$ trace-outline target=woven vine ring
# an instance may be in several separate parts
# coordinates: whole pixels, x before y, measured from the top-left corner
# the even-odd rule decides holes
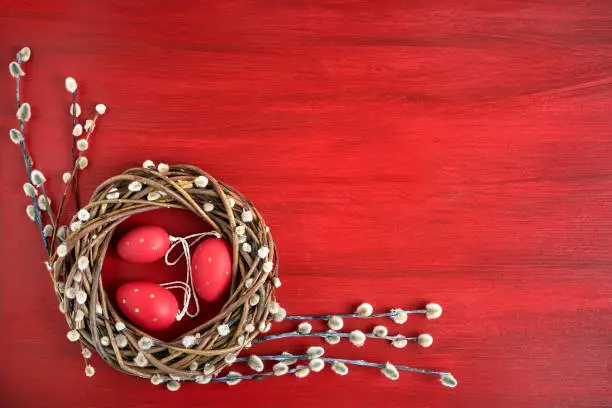
[[[166,166],[161,172],[150,168],[133,168],[100,184],[93,194],[90,201],[72,220],[70,232],[57,235],[63,241],[58,247],[52,269],[55,291],[70,328],[67,337],[73,341],[79,340],[95,350],[113,368],[132,375],[148,378],[158,375],[168,376],[177,380],[193,380],[198,373],[193,367],[202,367],[212,376],[228,365],[228,356],[235,356],[244,348],[250,347],[251,341],[262,331],[268,331],[272,318],[270,305],[275,303],[274,282],[278,269],[278,258],[273,239],[263,219],[251,202],[238,192],[193,165]],[[116,226],[132,215],[163,208],[176,208],[190,211],[208,224],[229,242],[233,251],[230,294],[218,315],[175,340],[166,342],[151,337],[120,317],[103,288],[101,274],[104,259]],[[246,242],[254,251],[244,251]],[[248,219],[242,215],[249,212]]]

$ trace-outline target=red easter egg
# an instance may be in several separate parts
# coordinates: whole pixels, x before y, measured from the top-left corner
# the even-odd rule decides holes
[[[124,315],[133,323],[145,331],[159,331],[167,328],[175,321],[178,310],[178,302],[172,293],[167,289],[155,283],[140,281],[136,281],[123,284],[116,292],[116,301]]]
[[[170,245],[170,241],[168,233],[162,227],[156,226],[142,226],[133,229],[124,235],[119,241],[117,245],[117,253],[123,260],[134,263],[148,263],[156,261],[164,257]]]
[[[194,252],[192,258],[192,272],[194,287],[197,294],[200,298],[206,301],[211,302],[218,300],[227,290],[231,282],[232,261],[230,251],[230,246],[225,240],[216,238],[211,238],[200,243]]]

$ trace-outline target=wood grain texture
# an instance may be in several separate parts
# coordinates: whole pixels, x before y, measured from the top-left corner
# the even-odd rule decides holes
[[[59,175],[70,166],[70,122],[63,78],[70,75],[79,80],[84,109],[102,101],[110,107],[91,143],[90,164],[81,180],[85,200],[99,182],[146,159],[199,165],[253,200],[269,222],[280,251],[283,284],[278,298],[292,313],[343,311],[366,299],[376,307],[417,306],[432,299],[446,307],[443,318],[429,323],[417,318],[393,329],[409,335],[426,330],[436,338],[433,348],[396,350],[373,342],[358,351],[361,358],[451,370],[461,383],[455,390],[443,388],[432,378],[406,374],[397,382],[386,381],[377,371],[355,368],[343,379],[327,371],[300,381],[284,377],[236,386],[186,386],[176,394],[118,374],[96,359],[97,376],[87,380],[76,346],[65,341],[65,325],[50,288],[35,227],[24,214],[22,158],[7,137],[0,142],[0,323],[0,404],[4,407],[106,407],[211,406],[294,407],[326,406],[345,407],[602,407],[611,405],[612,251],[612,3],[608,1],[365,1],[82,2],[0,1],[0,54],[7,63],[22,44],[33,48],[33,58],[26,68],[25,99],[33,104],[33,118],[27,135],[36,164],[51,178],[51,194],[57,197],[62,187]],[[0,116],[3,132],[14,125],[13,83],[6,72],[0,84]],[[133,270],[109,261],[108,280],[176,273],[158,266]],[[177,233],[194,227],[180,216],[170,223]],[[338,345],[333,355],[354,356],[351,346]],[[295,341],[286,347],[294,351],[306,342]]]

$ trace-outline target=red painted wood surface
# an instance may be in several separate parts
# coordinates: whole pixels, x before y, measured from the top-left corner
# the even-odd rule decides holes
[[[430,322],[415,318],[400,329],[405,335],[427,331],[436,338],[432,348],[398,350],[372,342],[357,351],[346,344],[337,346],[332,354],[451,370],[461,383],[455,390],[442,387],[433,378],[407,374],[394,383],[372,370],[355,368],[342,379],[328,370],[303,380],[285,377],[231,387],[186,385],[177,394],[119,374],[95,358],[96,376],[86,379],[77,346],[65,340],[66,327],[51,290],[36,229],[25,216],[24,172],[19,151],[5,138],[0,143],[0,263],[0,399],[2,407],[159,407],[163,406],[340,407],[600,407],[612,405],[611,362],[612,260],[612,5],[611,1],[471,1],[187,2],[49,2],[27,0],[0,4],[0,53],[6,64],[22,44],[33,48],[33,58],[26,68],[25,99],[34,105],[27,137],[37,166],[46,171],[52,196],[61,193],[60,175],[70,167],[69,97],[62,82],[70,74],[79,80],[84,109],[102,101],[110,107],[91,143],[90,166],[81,177],[84,201],[101,180],[148,159],[199,165],[253,199],[271,226],[281,252],[281,303],[292,313],[344,311],[365,299],[381,309],[397,306],[416,307],[431,299],[446,307],[442,319]],[[0,116],[3,132],[14,125],[13,83],[6,72],[0,83]],[[122,267],[110,260],[104,271],[109,287],[135,275],[172,273],[160,266],[154,270]],[[171,233],[190,232],[190,217],[177,215]],[[287,344],[289,351],[309,342]]]

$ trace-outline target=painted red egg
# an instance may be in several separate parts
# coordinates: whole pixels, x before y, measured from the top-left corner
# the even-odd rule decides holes
[[[148,263],[156,261],[163,258],[170,245],[169,235],[162,227],[156,226],[142,226],[133,229],[124,235],[119,241],[117,245],[117,253],[123,260],[134,263]]]
[[[167,289],[155,283],[140,281],[136,281],[123,284],[116,292],[116,300],[122,313],[133,323],[140,328],[146,331],[157,331],[166,329],[175,321],[178,310],[178,302],[172,293]]]
[[[232,262],[229,245],[226,240],[215,238],[210,238],[199,244],[192,257],[192,272],[195,291],[200,298],[206,301],[211,302],[215,301],[222,297],[229,288],[231,281]]]

